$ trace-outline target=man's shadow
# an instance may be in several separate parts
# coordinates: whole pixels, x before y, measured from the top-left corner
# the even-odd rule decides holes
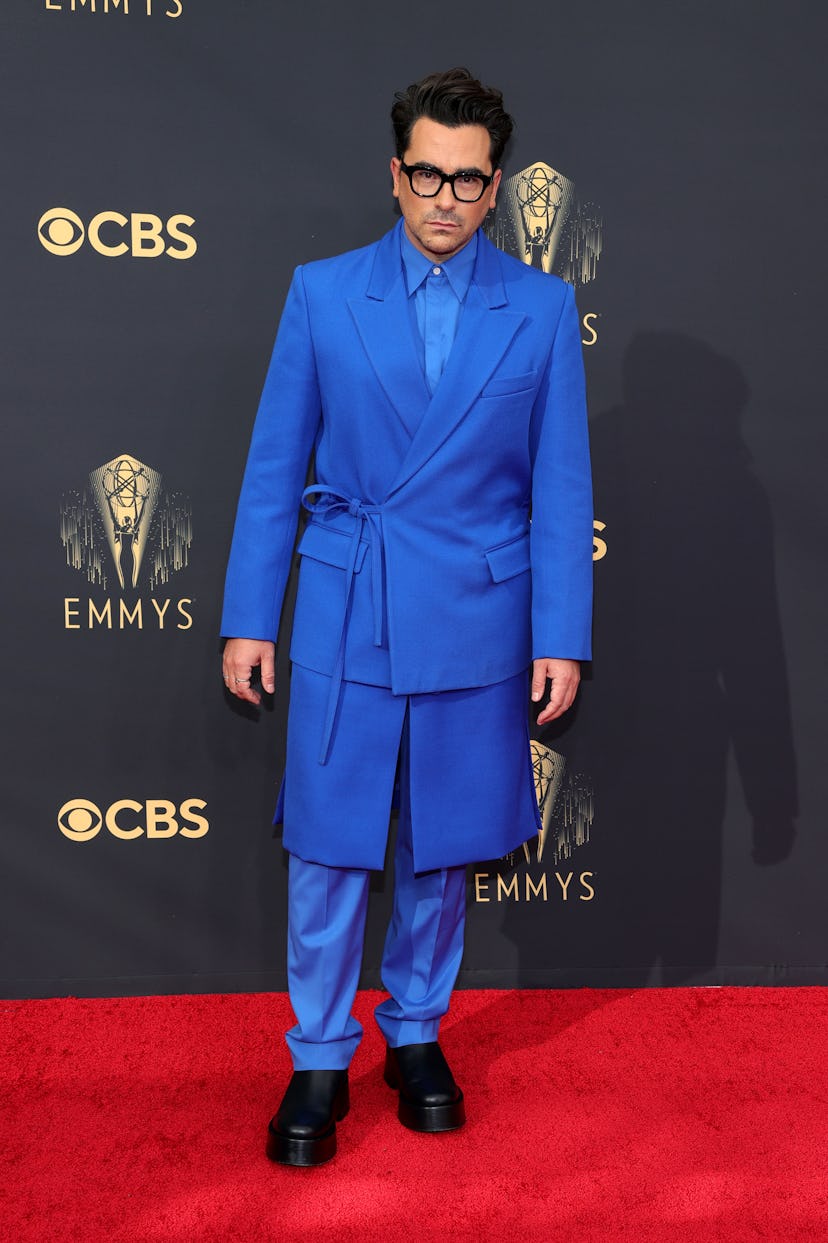
[[[588,920],[580,919],[578,954],[612,970],[583,982],[670,985],[697,980],[717,967],[727,764],[731,746],[752,825],[752,840],[744,843],[745,864],[768,865],[784,859],[792,848],[797,807],[796,774],[787,679],[775,584],[772,521],[767,495],[752,471],[740,424],[750,393],[740,367],[702,342],[679,334],[640,332],[629,345],[623,364],[623,404],[600,415],[591,426],[597,515],[606,523],[607,555],[596,566],[595,658],[572,723],[535,732],[542,742],[567,756],[569,768],[590,774],[595,788],[595,818],[590,846],[576,850],[566,866],[577,868],[581,852],[595,871],[596,898]],[[521,967],[538,949],[525,943],[525,913],[507,912],[504,931],[518,918]]]

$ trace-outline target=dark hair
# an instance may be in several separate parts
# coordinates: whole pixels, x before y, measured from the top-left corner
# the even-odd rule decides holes
[[[506,144],[512,132],[514,121],[504,109],[502,92],[494,88],[485,87],[465,68],[457,67],[441,73],[433,73],[395,95],[391,116],[395,136],[397,157],[402,159],[408,147],[415,122],[424,117],[451,128],[467,125],[479,125],[485,127],[490,137],[490,152],[493,168],[499,167]]]

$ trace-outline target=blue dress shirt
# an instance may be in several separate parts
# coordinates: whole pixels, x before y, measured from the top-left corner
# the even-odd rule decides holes
[[[431,261],[410,242],[403,226],[400,232],[401,254],[414,329],[424,373],[429,390],[433,395],[448,359],[456,334],[461,312],[474,271],[478,247],[477,234],[453,257],[442,263]]]

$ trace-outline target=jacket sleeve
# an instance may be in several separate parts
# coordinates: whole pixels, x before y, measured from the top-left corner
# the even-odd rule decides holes
[[[321,404],[303,273],[300,266],[294,274],[282,316],[255,422],[238,507],[227,573],[221,629],[222,636],[275,640],[289,571],[308,463],[320,426]]]
[[[530,444],[533,460],[531,541],[533,658],[589,659],[591,655],[593,511],[584,373],[579,320],[572,287],[567,285],[545,375],[533,411]]]

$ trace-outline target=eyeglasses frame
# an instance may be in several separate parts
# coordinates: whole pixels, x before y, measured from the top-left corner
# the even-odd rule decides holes
[[[451,187],[452,193],[456,201],[467,204],[478,203],[494,180],[494,174],[487,175],[475,170],[460,170],[452,174],[447,174],[437,167],[423,163],[408,165],[400,159],[400,170],[407,175],[412,192],[418,197],[425,198],[436,198],[440,193],[444,184],[448,183]],[[479,195],[473,199],[461,199],[457,193],[455,186],[456,178],[471,176],[481,179],[484,184]],[[440,177],[440,184],[433,194],[422,194],[415,189],[413,183],[413,174],[420,171],[432,173]]]

